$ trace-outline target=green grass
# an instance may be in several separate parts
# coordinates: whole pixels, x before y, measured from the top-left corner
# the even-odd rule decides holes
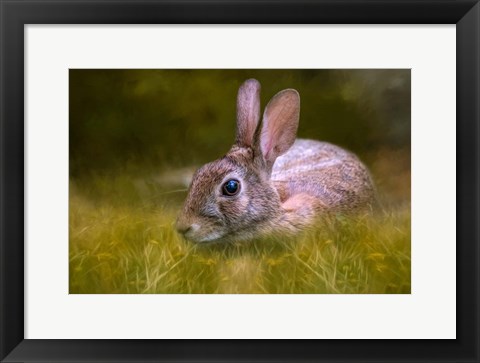
[[[375,213],[354,218],[339,216],[293,239],[270,239],[231,244],[195,245],[180,238],[174,230],[174,219],[186,193],[160,190],[154,182],[122,176],[103,176],[84,181],[70,181],[69,257],[70,261],[70,293],[283,293],[410,293],[411,268],[410,257],[410,203],[395,203]]]

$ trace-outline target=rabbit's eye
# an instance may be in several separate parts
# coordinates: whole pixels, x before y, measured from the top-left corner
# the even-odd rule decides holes
[[[222,190],[224,195],[231,196],[235,195],[239,192],[240,188],[240,184],[239,181],[232,179],[231,179],[224,183]]]

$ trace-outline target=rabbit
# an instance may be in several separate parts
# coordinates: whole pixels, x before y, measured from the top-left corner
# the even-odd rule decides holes
[[[333,213],[358,211],[371,206],[375,198],[375,190],[368,169],[354,154],[330,143],[296,138],[300,112],[300,95],[295,89],[285,89],[276,94],[267,105],[260,123],[260,83],[253,78],[244,82],[239,89],[237,99],[237,118],[235,143],[226,155],[203,166],[194,173],[183,208],[176,221],[176,230],[187,239],[197,243],[247,240],[270,235],[294,235],[314,224],[317,219]]]

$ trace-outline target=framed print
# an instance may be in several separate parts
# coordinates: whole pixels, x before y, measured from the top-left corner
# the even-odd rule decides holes
[[[42,1],[21,2],[2,1],[1,228],[1,361],[403,361],[479,361],[478,280],[478,166],[480,6],[477,1],[294,2]]]

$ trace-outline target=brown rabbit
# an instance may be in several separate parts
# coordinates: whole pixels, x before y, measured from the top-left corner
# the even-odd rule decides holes
[[[337,146],[323,142],[296,138],[300,108],[300,98],[297,90],[287,89],[276,94],[267,105],[260,124],[260,85],[257,80],[249,79],[239,89],[237,101],[237,126],[235,143],[225,156],[202,167],[194,174],[183,209],[177,220],[176,229],[190,240],[197,242],[230,241],[245,240],[268,234],[292,234],[302,230],[323,215],[338,212],[352,212],[369,206],[374,201],[374,189],[368,170],[355,155]]]

